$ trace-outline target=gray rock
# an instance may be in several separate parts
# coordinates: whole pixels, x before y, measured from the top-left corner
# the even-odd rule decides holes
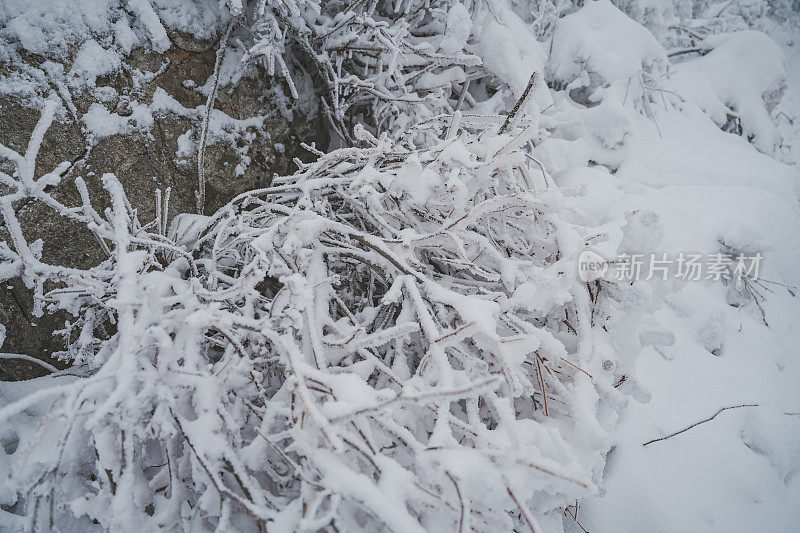
[[[109,90],[71,91],[77,117],[65,112],[47,132],[37,162],[38,176],[66,160],[74,163],[61,183],[51,193],[66,205],[79,205],[79,197],[73,179],[82,176],[99,211],[109,205],[99,177],[108,172],[116,174],[143,223],[155,215],[155,190],[172,187],[169,215],[195,211],[197,180],[197,153],[177,161],[178,138],[193,129],[192,139],[198,139],[202,119],[171,112],[155,114],[151,129],[91,139],[81,118],[97,102],[122,117],[132,116],[132,105],[150,104],[157,89],[161,88],[185,108],[192,109],[205,104],[207,98],[192,88],[204,85],[214,69],[216,43],[196,39],[188,35],[172,33],[174,47],[161,55],[137,49],[125,59],[123,71],[96,80],[96,85]],[[221,87],[215,107],[236,120],[263,115],[266,134],[237,134],[234,143],[218,142],[207,146],[205,165],[207,175],[206,214],[214,211],[240,192],[268,185],[274,173],[283,174],[294,171],[293,157],[307,160],[310,155],[298,145],[300,139],[326,146],[326,131],[319,117],[309,117],[295,109],[290,120],[284,116],[269,95],[280,94],[265,73],[251,78],[243,77],[235,87]],[[0,285],[0,322],[6,326],[7,337],[1,351],[31,355],[63,367],[65,362],[54,362],[51,355],[64,348],[63,338],[54,335],[69,317],[62,313],[33,318],[32,292],[16,279]],[[37,202],[16,206],[28,242],[41,238],[44,242],[43,261],[83,269],[97,264],[106,258],[90,232]],[[27,106],[25,99],[13,96],[0,98],[0,142],[23,153],[40,112]],[[26,379],[42,373],[36,365],[1,359],[0,379]],[[250,161],[242,175],[235,172],[244,155]],[[20,65],[2,65],[0,73],[12,71]],[[9,238],[0,220],[0,241]],[[37,67],[37,59],[24,57],[28,66]],[[1,162],[0,168],[9,172],[8,162]],[[111,98],[98,98],[103,94],[116,94]]]

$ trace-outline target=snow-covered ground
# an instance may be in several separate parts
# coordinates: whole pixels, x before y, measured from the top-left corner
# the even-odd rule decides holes
[[[170,242],[171,264],[151,270],[127,230],[124,200],[112,175],[103,180],[116,202],[113,220],[82,211],[117,255],[84,278],[120,317],[119,333],[100,343],[89,328],[76,343],[87,376],[0,385],[0,417],[13,421],[4,429],[0,464],[15,472],[60,472],[36,432],[73,431],[42,407],[63,393],[77,406],[61,419],[91,415],[69,457],[70,491],[55,512],[65,529],[90,527],[89,515],[107,529],[122,519],[99,504],[188,529],[186,516],[205,515],[196,527],[251,528],[274,520],[277,530],[332,527],[446,530],[593,531],[794,531],[800,522],[800,61],[800,25],[758,0],[726,2],[588,1],[584,4],[490,1],[483,5],[439,3],[430,46],[422,39],[390,57],[395,73],[368,79],[384,91],[417,89],[427,99],[387,105],[387,132],[353,128],[360,146],[332,153],[273,184],[274,204],[253,200],[253,212],[233,205],[210,217],[183,215],[148,242]],[[197,7],[181,16],[175,2],[136,0],[128,10],[100,2],[97,17],[77,6],[83,25],[64,31],[70,1],[50,16],[15,0],[5,7],[6,60],[21,51],[46,54],[60,40],[86,38],[70,71],[47,66],[54,87],[92,91],[94,77],[116,69],[131,46],[170,47],[165,27],[199,31],[240,15],[242,2],[229,1],[219,18]],[[161,105],[191,118],[246,130],[248,121],[176,105],[168,94],[157,91],[151,104],[133,103],[134,115],[124,118],[96,103],[83,122],[99,137],[148,127]],[[0,487],[0,530],[22,528],[27,484],[18,476]],[[1,156],[18,161],[17,175],[1,175],[18,199],[44,194],[25,158],[5,148]],[[18,254],[4,251],[4,273],[45,272],[33,247]],[[578,258],[587,249],[612,263],[606,275],[578,282]],[[703,270],[698,279],[650,269],[655,258],[675,269],[685,256],[698,256]],[[342,257],[368,258],[372,269],[328,267],[340,236],[348,242]],[[27,73],[10,73],[5,91],[36,92]],[[631,255],[642,258],[641,277],[613,277]],[[757,271],[741,277],[734,271],[738,257],[757,258]],[[285,287],[274,294],[256,284],[269,274]],[[258,27],[280,41],[279,16]],[[404,138],[398,130],[413,119],[429,120]],[[290,61],[276,72],[288,80],[302,69]],[[201,274],[193,273],[181,255],[202,259]],[[181,458],[181,479],[163,466],[171,459]],[[99,414],[81,412],[83,401],[103,407]],[[94,309],[89,297],[70,309]],[[116,493],[125,480],[130,502]],[[450,98],[432,89],[453,86]],[[21,461],[18,446],[37,461]],[[187,135],[182,156],[194,150]],[[177,481],[183,498],[173,506]],[[422,69],[404,79],[401,69]]]
[[[780,45],[789,80],[782,103],[771,113],[779,122],[786,149],[763,153],[737,135],[722,132],[691,103],[674,108],[655,105],[654,120],[635,116],[624,154],[615,176],[599,173],[584,176],[587,193],[582,201],[593,205],[601,223],[621,219],[630,212],[653,213],[646,231],[631,249],[669,253],[674,258],[681,252],[715,253],[726,248],[762,252],[763,317],[751,298],[745,303],[720,282],[686,281],[669,283],[653,280],[639,284],[645,304],[659,328],[669,333],[668,343],[645,347],[633,364],[630,402],[622,414],[614,445],[607,458],[600,494],[581,500],[578,520],[588,531],[796,531],[800,513],[800,303],[795,296],[800,279],[800,258],[797,150],[800,104],[800,31],[772,33]],[[705,72],[717,83],[743,87],[766,80],[747,73],[750,68],[764,68],[772,59],[738,54],[728,74]],[[689,59],[677,68],[681,76],[695,63],[702,68],[675,85],[678,95],[690,97],[680,86],[703,81],[705,59]],[[747,52],[755,55],[769,51],[752,43]],[[578,525],[567,519],[567,530],[580,531]],[[643,445],[691,427],[678,435]]]
[[[800,307],[793,288],[765,283],[764,321],[752,304],[732,307],[730,290],[718,283],[692,281],[669,287],[654,283],[652,287],[656,321],[675,336],[671,346],[647,347],[633,365],[637,389],[620,421],[615,446],[607,458],[601,495],[582,500],[579,520],[590,531],[793,531],[800,519],[800,354]],[[762,279],[796,285],[800,282],[800,249],[796,167],[786,167],[764,156],[741,139],[715,129],[702,117],[658,112],[662,137],[649,124],[634,141],[637,155],[615,175],[628,194],[608,208],[609,215],[635,209],[657,212],[664,239],[647,245],[661,251],[718,251],[721,243],[755,247],[764,252]],[[800,61],[796,48],[785,48],[791,75],[785,102],[798,102]],[[724,411],[711,421],[668,439],[643,446],[645,442],[677,432],[717,413],[720,408],[745,404],[756,406]],[[796,103],[783,108],[796,117]]]

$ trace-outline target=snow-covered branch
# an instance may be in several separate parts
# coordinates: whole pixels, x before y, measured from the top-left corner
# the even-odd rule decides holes
[[[459,117],[438,116],[396,142],[381,138],[370,148],[338,150],[263,189],[241,195],[213,216],[178,215],[165,238],[156,224],[141,226],[128,208],[123,189],[111,174],[102,178],[112,204],[102,217],[86,201],[79,209],[56,204],[37,182],[22,178],[27,162],[21,155],[16,191],[3,199],[3,215],[14,224],[13,200],[30,196],[90,226],[111,252],[107,261],[89,270],[73,271],[43,264],[21,235],[14,240],[21,267],[55,283],[40,294],[50,309],[68,309],[76,318],[68,327],[69,355],[85,376],[2,412],[5,420],[23,415],[23,410],[39,404],[47,412],[34,434],[63,435],[57,439],[26,438],[11,459],[12,485],[31,516],[37,521],[94,520],[111,529],[131,521],[172,529],[189,519],[220,529],[290,524],[293,529],[386,527],[396,530],[420,530],[436,523],[469,523],[473,530],[509,529],[530,519],[527,505],[545,513],[551,504],[539,504],[541,494],[575,498],[592,486],[598,472],[581,458],[593,448],[568,437],[571,431],[585,431],[564,422],[587,407],[577,400],[587,394],[615,396],[613,387],[597,385],[580,367],[592,351],[592,301],[570,268],[584,241],[582,229],[560,222],[560,192],[531,177],[541,172],[522,151],[530,125],[512,126],[500,135],[501,117],[478,128],[459,125]],[[29,162],[55,108],[49,107],[31,142]],[[422,133],[440,139],[431,148],[419,149],[411,141]],[[85,496],[74,501],[74,486]]]

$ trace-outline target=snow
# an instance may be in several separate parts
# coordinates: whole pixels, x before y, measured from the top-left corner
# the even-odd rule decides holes
[[[329,18],[315,5],[287,4],[291,17],[279,18],[265,2],[254,47],[237,42],[222,57],[220,81],[236,84],[246,48],[297,73],[283,39],[314,18],[320,41],[382,44],[375,63],[355,62],[366,75],[328,73],[345,96],[325,105],[352,104],[359,82],[375,90],[344,120],[331,129],[355,123],[356,146],[335,150],[208,216],[187,213],[140,222],[115,175],[102,176],[111,207],[99,215],[79,178],[82,206],[66,206],[49,190],[69,168],[68,162],[36,175],[37,154],[61,101],[50,95],[24,154],[0,145],[0,155],[17,169],[1,174],[0,207],[12,240],[0,247],[2,278],[20,275],[37,290],[39,312],[62,308],[75,314],[70,347],[77,374],[0,385],[0,468],[12,475],[0,483],[0,529],[22,529],[32,479],[57,471],[55,519],[63,531],[131,528],[255,530],[259,518],[277,531],[326,529],[357,530],[714,531],[791,531],[800,519],[800,325],[800,171],[800,35],[795,19],[780,19],[762,2],[586,1],[582,7],[552,4],[553,24],[532,20],[532,4],[493,0],[428,9],[424,23],[414,18],[413,3],[393,5],[403,23],[371,11]],[[200,124],[208,107],[185,108],[161,88],[148,105],[132,101],[126,118],[103,107],[114,95],[95,86],[95,79],[124,69],[123,54],[140,45],[161,52],[170,46],[168,28],[210,38],[245,7],[237,1],[136,0],[132,2],[49,0],[40,4],[10,0],[0,7],[2,58],[26,51],[50,58],[40,67],[61,95],[87,90],[95,100],[81,119],[90,139],[150,129],[154,115],[172,113]],[[760,254],[758,279],[579,280],[578,261],[586,252],[599,259],[628,254]],[[36,200],[92,230],[109,253],[109,260],[88,271],[44,264],[39,242],[28,243],[13,205]],[[236,119],[212,108],[208,141],[229,143],[265,134],[265,116]],[[198,149],[194,127],[178,137],[176,158],[187,159]],[[536,71],[531,96],[506,118]],[[17,91],[31,91],[24,73],[13,74]],[[196,90],[210,95],[213,78]],[[75,52],[67,70],[62,56]],[[335,68],[347,70],[343,53]]]
[[[228,17],[219,7],[217,0],[201,0],[181,3],[174,0],[131,0],[124,2],[117,0],[6,0],[0,7],[0,40],[28,51],[48,57],[64,58],[72,46],[84,42],[93,37],[108,45],[112,41],[127,53],[142,40],[147,40],[155,51],[165,51],[171,44],[166,28],[181,30],[202,39],[213,37],[221,25]]]
[[[620,80],[639,79],[641,71],[651,72],[666,65],[666,54],[663,48],[650,32],[623,13],[608,0],[586,2],[583,8],[559,21],[552,40],[552,49],[548,63],[548,71],[551,78],[565,86],[579,87],[586,86],[592,89]]]
[[[229,9],[223,9],[221,0],[195,0],[191,2],[177,2],[173,0],[141,0],[145,3],[151,4],[162,24],[168,28],[176,29],[204,40],[219,35],[230,17]],[[156,26],[152,31],[159,32]]]
[[[527,26],[512,10],[506,0],[500,0],[493,5],[493,11],[484,11],[480,17],[473,22],[475,44],[469,48],[483,60],[483,67],[510,87],[514,99],[518,99],[526,87],[531,75],[535,72],[543,73],[547,56],[541,45],[531,34]],[[551,104],[549,92],[539,86],[535,90],[529,106],[536,105],[540,110]]]
[[[150,0],[128,0],[127,6],[145,27],[148,35],[155,51],[160,52],[164,52],[169,48],[171,44],[165,28],[152,6]]]
[[[672,80],[675,90],[682,96],[697,104],[720,126],[724,126],[732,115],[740,118],[744,136],[753,137],[753,142],[762,151],[772,154],[781,142],[781,137],[771,117],[771,113],[786,90],[786,73],[784,56],[778,45],[764,33],[752,30],[709,36],[700,45],[710,50],[705,56],[675,65]]]
[[[108,35],[111,30],[112,13],[118,2],[111,0],[51,0],[45,1],[7,0],[0,8],[0,38],[5,42],[17,43],[27,51],[48,57],[65,55],[71,45],[85,40],[91,35]]]
[[[462,3],[455,3],[450,9],[447,16],[444,34],[439,44],[439,51],[443,54],[455,54],[461,51],[466,45],[471,32],[472,21],[468,10]]]
[[[82,117],[82,121],[94,140],[122,133],[129,133],[133,131],[146,131],[150,129],[154,122],[151,108],[137,102],[130,102],[130,108],[132,112],[129,116],[122,116],[111,112],[101,104],[92,104],[89,109]]]
[[[676,254],[686,250],[712,254],[728,247],[761,251],[764,256],[761,278],[779,285],[766,283],[764,320],[752,300],[742,305],[734,287],[708,282],[638,283],[655,324],[671,333],[671,343],[645,348],[625,372],[627,379],[619,388],[631,395],[607,459],[601,495],[582,499],[578,520],[589,531],[792,530],[799,517],[796,502],[800,500],[800,484],[794,475],[800,455],[798,418],[800,366],[796,348],[800,333],[793,320],[800,312],[795,290],[779,284],[798,285],[800,211],[798,207],[798,169],[770,157],[777,143],[773,123],[762,95],[785,80],[781,51],[761,32],[743,32],[711,38],[719,47],[708,54],[673,66],[672,86],[690,101],[657,106],[652,120],[627,107],[629,127],[614,157],[605,157],[614,167],[614,175],[601,167],[581,169],[559,155],[566,149],[548,139],[541,147],[558,183],[577,192],[573,201],[584,222],[618,226],[627,218],[617,250],[611,241],[599,247],[607,257],[623,249]],[[720,131],[714,107],[703,103],[723,104],[718,92],[711,92],[708,101],[684,88],[691,85],[717,89],[735,100],[746,132],[760,130],[763,142],[748,143],[744,138]],[[645,442],[671,434],[715,414],[722,407],[758,404],[721,412],[716,418],[668,439],[643,446]],[[568,517],[564,522],[569,531],[581,531]],[[649,222],[630,223],[646,213]],[[599,107],[606,106],[612,95],[606,94]]]
[[[87,85],[94,86],[96,77],[111,74],[121,69],[122,63],[120,57],[115,52],[105,49],[94,39],[90,39],[82,44],[75,56],[69,75],[72,79],[70,84],[74,86]]]

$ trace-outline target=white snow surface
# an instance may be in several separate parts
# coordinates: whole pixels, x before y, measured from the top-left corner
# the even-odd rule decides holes
[[[763,254],[761,277],[765,281],[763,318],[751,299],[742,305],[735,288],[708,281],[664,282],[656,280],[635,283],[658,328],[671,334],[670,343],[646,346],[626,372],[628,379],[618,388],[631,394],[605,467],[601,494],[581,500],[578,520],[587,531],[792,531],[800,518],[800,366],[797,286],[800,279],[800,213],[798,201],[797,126],[777,117],[779,111],[792,118],[798,117],[800,59],[796,32],[782,36],[783,50],[763,32],[747,31],[710,36],[703,43],[714,50],[701,57],[691,56],[672,66],[672,76],[662,82],[687,100],[658,97],[650,118],[606,94],[598,107],[611,106],[624,116],[625,132],[613,154],[596,153],[581,140],[550,138],[539,147],[541,158],[560,185],[576,190],[575,207],[585,222],[620,228],[620,244],[607,243],[598,247],[609,257],[621,251],[714,253],[730,248]],[[732,108],[741,119],[745,136],[754,136],[753,142],[720,130]],[[606,161],[616,170],[613,174],[601,167],[583,168],[587,159]],[[699,423],[703,423],[665,440],[642,445]],[[564,518],[567,531],[582,531],[570,518]],[[702,422],[722,408],[751,405],[722,411],[712,421]],[[590,111],[569,109],[561,112],[579,116]]]
[[[179,2],[171,0],[7,0],[0,4],[0,42],[46,57],[65,57],[72,47],[91,38],[99,39],[106,45],[113,45],[127,52],[140,41],[139,35],[149,41],[155,50],[164,51],[171,45],[166,28],[184,31],[203,39],[217,34],[221,17],[225,17],[226,12],[218,8],[217,0],[194,0],[190,2]]]
[[[644,27],[624,14],[608,0],[589,2],[580,10],[561,19],[556,27],[548,67],[550,77],[555,81],[565,85],[598,87],[618,80],[639,79],[642,70],[650,71],[666,64],[666,53],[654,36]]]
[[[745,136],[752,136],[754,144],[763,151],[770,153],[781,144],[781,137],[770,115],[786,89],[786,69],[783,54],[777,43],[764,33],[759,31],[750,30],[726,34],[711,35],[701,43],[711,51],[702,57],[675,65],[672,82],[677,92],[697,104],[720,126],[724,126],[731,116],[739,116]]]

